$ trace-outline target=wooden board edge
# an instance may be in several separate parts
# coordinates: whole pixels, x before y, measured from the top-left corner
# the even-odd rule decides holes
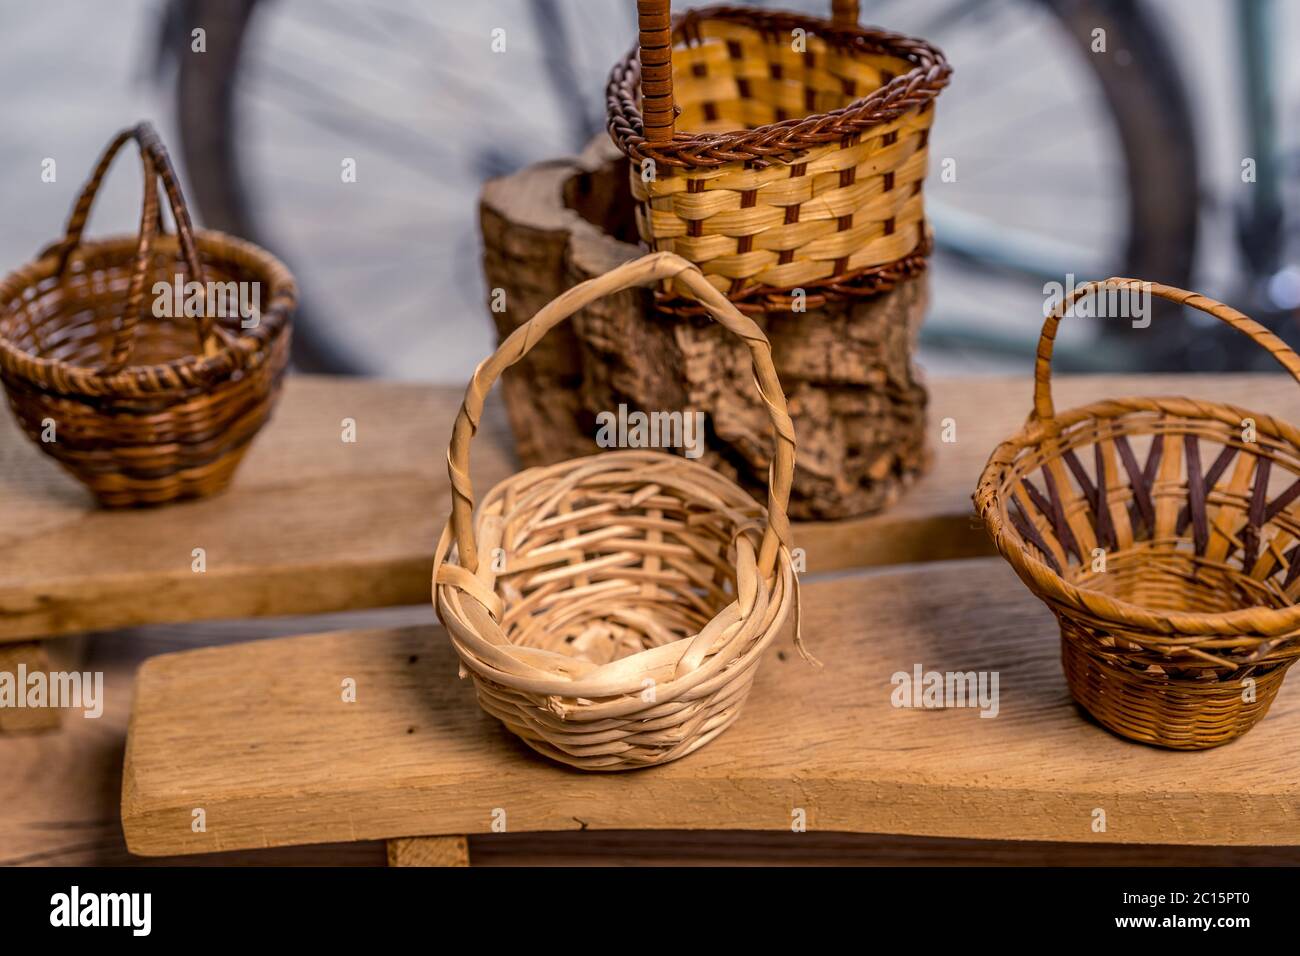
[[[1008,841],[1225,846],[1300,846],[1300,831],[1288,822],[1300,817],[1300,801],[1275,793],[1233,798],[1234,812],[1209,818],[1195,795],[1119,795],[1103,792],[1017,792],[896,782],[857,784],[839,777],[791,780],[729,779],[677,781],[667,788],[647,781],[646,791],[634,800],[625,793],[605,819],[592,819],[590,804],[515,812],[508,832],[559,832],[570,830],[784,831],[790,828],[791,807],[806,809],[808,831]],[[379,801],[370,793],[357,793],[356,808],[377,822],[359,829],[347,809],[336,810],[335,818],[306,834],[237,823],[257,816],[258,795],[252,794],[206,807],[209,831],[192,834],[188,825],[193,808],[171,799],[139,800],[130,774],[124,776],[123,828],[129,852],[142,856],[180,855],[266,847],[397,839],[414,831],[433,836],[481,835],[492,830],[484,793],[498,794],[496,779],[469,779],[423,788],[412,787]],[[739,805],[752,809],[754,816],[741,824],[724,808]],[[1091,830],[1098,806],[1106,811],[1107,829],[1102,833]],[[1058,821],[1076,819],[1076,829],[1066,832]],[[440,807],[436,814],[419,809],[423,806]],[[314,799],[309,793],[293,799]]]
[[[85,582],[57,582],[46,589],[40,607],[0,612],[0,647],[12,643],[155,624],[313,614],[424,604],[431,601],[432,541],[428,552],[333,568],[298,565],[240,570],[202,581],[190,573],[132,582],[106,579],[103,583],[103,600],[88,601]],[[162,588],[169,589],[172,601],[183,609],[162,619],[150,610],[149,599]],[[0,608],[18,606],[12,595],[0,590]]]
[[[340,567],[294,565],[243,569],[224,573],[219,579],[198,580],[190,573],[140,580],[104,579],[101,600],[88,600],[85,581],[55,582],[46,587],[38,606],[24,606],[24,598],[0,589],[0,617],[0,645],[151,624],[328,613],[429,603],[433,541],[426,552]],[[793,524],[795,544],[806,552],[808,572],[816,573],[990,556],[994,551],[984,530],[972,525],[973,516],[956,514],[916,518],[888,513],[834,522],[805,522]],[[161,619],[150,611],[150,597],[167,588],[171,602],[184,608]]]

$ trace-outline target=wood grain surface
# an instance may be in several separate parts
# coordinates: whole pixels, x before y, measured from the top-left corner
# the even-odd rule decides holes
[[[427,602],[432,551],[450,504],[445,471],[446,442],[461,395],[459,389],[304,376],[290,379],[275,417],[250,452],[231,490],[217,498],[154,510],[107,512],[96,509],[85,491],[21,435],[8,415],[0,416],[0,642],[164,622],[312,613]],[[886,513],[865,519],[796,525],[811,571],[990,554],[986,536],[975,522],[969,498],[990,449],[1023,421],[1030,407],[1029,369],[1023,378],[946,379],[931,386],[929,437],[933,455],[931,470]],[[1300,392],[1285,376],[1067,377],[1058,384],[1059,406],[1120,394],[1201,394],[1300,421]],[[504,416],[493,406],[474,445],[475,486],[485,490],[515,468]],[[341,441],[345,417],[356,421],[356,443]],[[193,549],[204,548],[207,571],[193,571]],[[946,418],[955,426],[955,442],[940,441]]]
[[[737,726],[689,759],[639,772],[598,776],[567,770],[535,756],[479,711],[439,628],[428,626],[311,635],[153,657],[139,671],[121,798],[123,825],[130,850],[145,855],[225,851],[281,845],[488,832],[503,813],[507,832],[624,829],[789,831],[802,810],[809,830],[1103,844],[1300,845],[1300,692],[1284,686],[1271,714],[1246,737],[1226,747],[1198,753],[1167,752],[1123,741],[1083,718],[1065,691],[1054,621],[997,558],[909,569],[837,575],[804,587],[804,633],[825,669],[805,665],[785,640],[773,647]],[[893,707],[891,674],[924,670],[999,673],[1000,714],[985,720],[974,708],[910,709]],[[205,809],[207,832],[191,831],[192,810]],[[341,686],[355,680],[356,702],[343,702]],[[1105,832],[1092,829],[1099,810],[1105,814]]]
[[[105,711],[101,720],[67,719],[61,733],[0,737],[0,865],[154,866],[158,865],[379,866],[386,864],[385,841],[320,844],[162,857],[134,856],[127,851],[119,818],[122,763],[135,671],[146,657],[175,650],[342,627],[388,627],[430,622],[432,612],[422,608],[396,608],[303,618],[280,618],[136,628],[90,641],[85,666],[106,673]],[[1300,847],[1255,847],[995,841],[897,835],[824,832],[569,830],[556,832],[482,834],[469,836],[469,852],[474,866],[527,865],[756,865],[760,864],[839,865],[1300,865]],[[51,645],[60,648],[77,642],[64,639]]]

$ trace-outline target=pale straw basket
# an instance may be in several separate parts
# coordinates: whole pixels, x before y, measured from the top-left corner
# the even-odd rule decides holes
[[[454,504],[434,564],[434,603],[467,675],[473,679],[481,706],[536,751],[586,771],[647,767],[682,757],[709,742],[734,722],[751,688],[759,661],[798,602],[786,512],[794,462],[793,430],[766,337],[686,260],[662,252],[633,261],[566,291],[512,333],[474,373],[454,427],[448,459]],[[752,360],[755,380],[776,437],[766,510],[740,487],[703,465],[662,451],[616,450],[523,471],[495,486],[476,507],[469,476],[469,450],[490,388],[503,371],[524,357],[549,330],[601,296],[664,280],[700,301],[716,321],[746,341]]]

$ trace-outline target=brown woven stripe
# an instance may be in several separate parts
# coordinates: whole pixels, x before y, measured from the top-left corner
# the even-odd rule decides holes
[[[1283,584],[1283,589],[1289,589],[1296,579],[1300,574],[1300,544],[1288,550],[1285,555],[1287,562],[1287,572]]]
[[[1008,512],[1010,519],[1025,540],[1034,545],[1041,553],[1042,558],[1057,574],[1061,573],[1061,568],[1044,540],[1036,528],[1022,513],[1018,504],[1013,503]]]
[[[1188,434],[1184,436],[1188,481],[1188,506],[1193,527],[1195,553],[1204,554],[1208,538],[1208,526],[1205,507],[1206,505],[1204,480],[1202,475],[1198,441],[1196,435]]]
[[[1264,526],[1267,498],[1267,491],[1271,469],[1271,460],[1267,457],[1259,455],[1247,518],[1247,524],[1243,532],[1244,566],[1248,568],[1253,565],[1258,555],[1260,530]]]
[[[1102,547],[1107,550],[1118,546],[1108,501],[1108,492],[1102,447],[1099,443],[1094,446],[1097,504],[1093,511],[1096,523],[1095,532]]]
[[[1223,448],[1213,464],[1200,483],[1200,486],[1206,495],[1213,490],[1222,474],[1236,454],[1237,449],[1233,446],[1229,445]],[[1180,510],[1176,525],[1176,533],[1181,534],[1185,531],[1190,520],[1190,513],[1188,505],[1184,505]]]

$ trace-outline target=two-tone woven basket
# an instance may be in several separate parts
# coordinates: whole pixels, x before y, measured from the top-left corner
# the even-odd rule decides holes
[[[105,151],[75,205],[63,238],[0,283],[0,373],[13,413],[32,440],[84,483],[104,506],[150,505],[211,494],[225,487],[256,433],[269,417],[289,355],[290,323],[296,303],[296,286],[284,264],[254,245],[214,231],[194,231],[171,161],[151,125],[142,124],[118,134]],[[138,143],[143,167],[144,202],[139,235],[84,242],[83,233],[93,201],[115,156],[129,140]],[[176,227],[176,235],[164,235],[157,184],[162,181]],[[181,310],[165,307],[178,297],[155,292],[156,284],[178,284],[183,291]],[[249,319],[233,306],[241,296],[259,306]]]
[[[1033,411],[1024,429],[993,451],[973,499],[998,549],[1029,588],[1053,610],[1060,624],[1064,668],[1072,696],[1103,725],[1124,737],[1174,749],[1202,749],[1230,742],[1263,718],[1300,647],[1300,429],[1272,417],[1216,402],[1177,397],[1120,398],[1057,413],[1050,392],[1050,363],[1059,321],[1083,296],[1120,294],[1155,296],[1203,311],[1254,339],[1300,382],[1300,358],[1277,337],[1239,312],[1194,293],[1129,279],[1112,279],[1075,289],[1047,318],[1038,347]]]
[[[833,20],[725,5],[689,11],[670,23],[669,0],[638,0],[640,43],[612,70],[607,87],[608,126],[613,139],[632,161],[630,171],[640,236],[654,250],[674,252],[698,264],[711,283],[734,300],[789,309],[791,289],[835,295],[870,295],[925,266],[928,241],[922,190],[934,101],[952,72],[939,51],[922,41],[858,25],[857,2],[835,0]]]
[[[434,604],[483,708],[542,755],[585,770],[618,770],[658,764],[684,756],[716,737],[737,718],[765,649],[780,632],[797,597],[786,511],[794,464],[793,430],[765,336],[687,261],[662,252],[633,261],[566,291],[512,333],[474,373],[454,428],[448,458],[454,505],[433,566]],[[601,296],[661,281],[673,281],[683,293],[698,297],[716,321],[745,340],[776,438],[766,510],[737,485],[707,467],[666,452],[622,449],[526,470],[500,483],[475,507],[469,476],[469,449],[492,384],[555,326]]]

